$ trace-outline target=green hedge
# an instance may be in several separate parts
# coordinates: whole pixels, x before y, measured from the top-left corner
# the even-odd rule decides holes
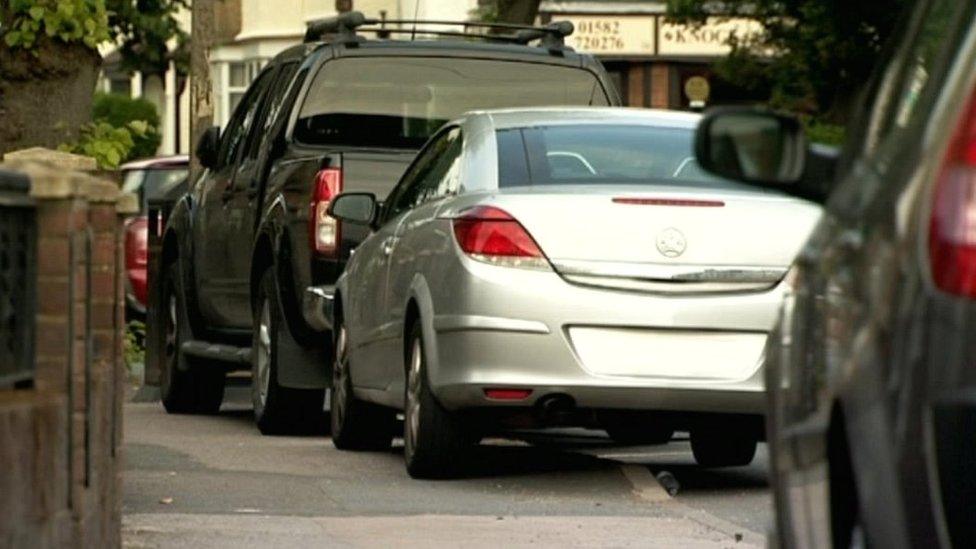
[[[846,135],[845,129],[843,126],[810,119],[805,121],[805,131],[810,142],[824,144],[834,146],[839,146],[843,145]]]
[[[106,122],[115,128],[126,128],[133,122],[142,121],[149,127],[142,135],[133,135],[133,145],[124,161],[154,156],[159,148],[162,138],[159,130],[160,118],[153,103],[144,99],[133,99],[126,95],[100,93],[95,96],[93,104],[93,119],[97,122]]]

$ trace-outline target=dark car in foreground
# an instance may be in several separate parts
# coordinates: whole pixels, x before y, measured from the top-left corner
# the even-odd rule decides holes
[[[743,109],[719,111],[706,116],[699,128],[697,154],[702,165],[716,173],[826,202],[825,214],[794,266],[779,323],[767,346],[768,433],[777,516],[777,542],[784,547],[976,547],[976,195],[976,2],[925,0],[916,4],[870,85],[866,107],[851,125],[844,152],[835,163],[807,150],[798,121],[772,113]],[[835,170],[835,186],[816,174]]]
[[[147,302],[148,224],[147,213],[147,205],[149,201],[171,196],[175,197],[185,193],[189,164],[187,155],[173,155],[140,160],[123,164],[120,168],[122,179],[122,192],[136,194],[140,207],[139,214],[126,221],[124,241],[125,267],[126,276],[125,280],[126,316],[131,319],[145,317]]]
[[[606,106],[620,103],[603,67],[590,56],[578,54],[561,44],[573,26],[556,23],[543,27],[499,26],[500,34],[455,33],[387,20],[382,28],[355,11],[310,25],[305,44],[292,47],[271,60],[250,87],[222,132],[212,128],[204,135],[196,152],[206,170],[172,211],[166,223],[161,262],[160,333],[148,351],[160,355],[162,401],[169,412],[214,412],[221,406],[226,371],[251,368],[255,419],[263,434],[307,429],[321,422],[325,392],[331,381],[331,326],[323,311],[333,298],[334,285],[354,247],[368,234],[364,227],[342,224],[326,213],[331,200],[342,191],[369,191],[384,199],[421,146],[444,122],[471,109],[554,104]],[[466,39],[421,39],[432,33],[462,36]],[[382,38],[391,33],[418,39],[404,40]],[[358,33],[372,30],[381,38],[367,39]]]

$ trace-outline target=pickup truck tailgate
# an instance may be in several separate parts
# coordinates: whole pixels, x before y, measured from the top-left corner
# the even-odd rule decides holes
[[[384,201],[414,157],[417,152],[412,150],[396,151],[368,151],[342,152],[343,181],[343,191],[350,192],[370,192],[375,194],[378,200]]]

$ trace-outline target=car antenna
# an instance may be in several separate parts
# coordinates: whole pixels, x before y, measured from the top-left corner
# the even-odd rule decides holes
[[[415,41],[416,32],[418,16],[419,10],[420,0],[415,0],[415,11],[413,21],[413,25],[411,35],[411,41]]]
[[[377,37],[380,38],[387,39],[390,37],[390,33],[386,31],[387,10],[380,10],[380,31],[377,31]]]

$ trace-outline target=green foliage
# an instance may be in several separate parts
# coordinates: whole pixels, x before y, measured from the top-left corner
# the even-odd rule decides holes
[[[34,52],[38,41],[44,36],[67,43],[79,42],[92,49],[96,49],[98,44],[109,40],[108,16],[104,0],[9,0],[9,5],[6,9],[5,17],[8,21],[7,29],[3,36],[4,45],[13,49],[20,48]]]
[[[122,161],[149,157],[155,155],[161,142],[162,137],[159,131],[160,119],[155,106],[152,102],[144,99],[133,99],[126,95],[98,93],[95,97],[93,105],[93,120],[106,122],[116,128],[124,128],[133,122],[140,121],[146,124],[147,130],[141,134],[132,135],[134,145]]]
[[[138,364],[144,364],[145,360],[145,351],[144,344],[146,332],[146,327],[144,323],[139,321],[130,321],[124,334],[123,347],[123,351],[124,361],[127,369],[132,372],[134,366]]]
[[[769,100],[774,107],[790,109],[832,121],[841,121],[846,116],[858,89],[868,79],[883,44],[894,32],[900,12],[912,0],[864,0],[856,2],[843,2],[839,0],[730,0],[722,3],[721,15],[712,11],[716,3],[697,0],[668,0],[668,12],[672,19],[691,24],[704,22],[707,17],[717,15],[754,18],[764,25],[765,31],[752,37],[732,36],[732,55],[716,64],[715,70],[723,79],[759,90],[768,90]]]
[[[97,93],[93,103],[93,118],[97,120],[102,119],[117,127],[122,126],[129,122],[136,120],[142,120],[153,126],[159,126],[160,119],[155,106],[152,102],[140,98],[134,99],[126,95],[119,94]]]
[[[114,94],[97,94],[93,106],[93,122],[82,127],[77,142],[61,145],[58,149],[95,158],[101,169],[115,169],[125,161],[154,155],[161,141],[161,136],[158,130],[159,118],[153,103],[142,99],[132,99],[126,96]]]
[[[142,136],[149,131],[149,125],[144,121],[137,121],[131,122],[122,127],[116,127],[105,121],[97,121],[85,125],[81,129],[78,141],[72,144],[62,144],[58,150],[94,157],[101,169],[115,169],[129,156],[135,144],[134,137]]]
[[[820,120],[809,119],[804,121],[806,135],[810,142],[834,146],[839,146],[843,145],[846,135],[845,128],[841,125],[824,122]]]
[[[133,72],[160,73],[167,69],[169,61],[173,60],[178,71],[185,74],[189,72],[189,35],[180,28],[175,16],[179,8],[189,8],[189,0],[105,0],[109,13],[109,31],[113,40],[121,44],[119,50],[122,57],[122,69]]]
[[[165,72],[171,59],[182,73],[187,73],[189,64],[189,35],[179,28],[175,15],[180,8],[188,8],[189,0],[1,0],[0,5],[0,17],[4,31],[0,35],[5,46],[14,49],[20,48],[37,54],[38,40],[46,37],[66,43],[81,43],[94,50],[102,43],[110,41],[118,43],[124,70],[152,73]]]

